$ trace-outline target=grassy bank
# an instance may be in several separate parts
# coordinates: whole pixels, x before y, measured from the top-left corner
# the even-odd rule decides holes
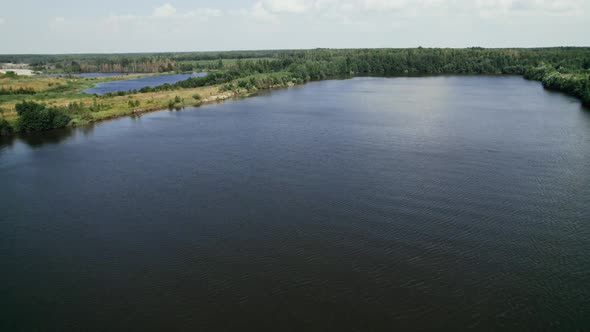
[[[56,77],[0,75],[0,118],[9,124],[13,128],[11,132],[19,132],[18,117],[16,110],[16,105],[24,101],[30,101],[43,104],[49,107],[60,108],[73,119],[72,125],[79,123],[86,123],[92,120],[92,113],[109,109],[116,111],[122,110],[123,98],[112,98],[108,100],[81,92],[102,82],[142,77],[153,74],[132,74],[117,76],[87,78],[70,76]]]
[[[279,84],[269,84],[262,87],[251,86],[243,87],[234,86],[230,89],[223,85],[211,85],[193,88],[169,90],[162,90],[144,93],[127,93],[121,96],[116,95],[100,96],[76,93],[37,98],[26,98],[30,101],[40,103],[48,108],[53,108],[70,118],[68,125],[74,127],[88,124],[94,122],[125,116],[134,115],[157,110],[180,108],[187,106],[197,106],[221,101],[231,98],[245,97],[254,94],[261,88],[268,89],[280,88],[294,85],[294,82],[286,81]],[[5,135],[28,131],[19,121],[19,116],[17,112],[17,105],[22,104],[22,95],[21,99],[17,98],[6,100],[1,104],[5,107],[2,117],[12,129],[3,131]],[[85,88],[85,86],[77,85],[76,89]]]

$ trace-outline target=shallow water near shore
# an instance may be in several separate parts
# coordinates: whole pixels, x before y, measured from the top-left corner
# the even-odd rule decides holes
[[[214,105],[159,112],[98,123],[92,126],[42,134],[0,143],[0,205],[1,310],[0,331],[51,330],[177,330],[181,331],[258,329],[326,331],[413,329],[540,330],[577,330],[589,327],[590,261],[590,114],[573,98],[543,90],[541,84],[515,77],[362,78],[322,81]]]

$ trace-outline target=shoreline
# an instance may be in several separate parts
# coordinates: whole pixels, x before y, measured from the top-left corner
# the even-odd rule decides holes
[[[87,125],[115,119],[127,116],[134,116],[159,111],[175,109],[181,109],[187,107],[198,107],[200,106],[221,103],[227,100],[232,100],[245,98],[257,95],[262,92],[268,92],[296,86],[300,85],[304,85],[309,82],[298,84],[291,82],[291,83],[275,85],[269,88],[263,89],[257,89],[253,91],[243,90],[219,92],[210,95],[206,98],[201,99],[199,102],[191,103],[182,103],[173,107],[160,105],[146,108],[132,109],[106,116],[93,119],[87,122],[73,123],[67,126],[67,128],[78,128]],[[540,81],[528,79],[522,75],[482,75],[485,76],[502,77],[507,76],[520,77],[526,80],[537,82],[541,84],[543,89],[552,92],[556,92],[575,99],[580,102],[581,106],[590,111],[590,104],[586,104],[583,100],[565,92],[549,88],[543,85]],[[218,90],[224,85],[218,85],[200,88],[180,90],[173,90],[173,92],[178,91],[196,93],[200,92],[203,88],[214,88]],[[323,81],[335,79],[352,79],[356,77],[378,77],[376,76],[348,76],[344,77],[337,77],[324,79],[318,81]],[[389,76],[385,78],[415,77],[432,77],[430,76]],[[16,132],[11,136],[25,135],[28,133],[22,133]],[[460,76],[481,76],[479,75],[457,75]],[[456,75],[439,75],[442,76],[458,76]]]
[[[252,90],[241,89],[232,91],[219,91],[223,85],[218,85],[189,89],[175,90],[163,92],[126,95],[109,99],[118,101],[139,100],[133,97],[143,97],[142,100],[153,101],[154,105],[146,107],[109,110],[97,112],[93,114],[93,118],[81,121],[74,119],[65,127],[45,131],[29,132],[20,132],[16,131],[9,135],[0,136],[0,140],[31,136],[66,128],[74,129],[98,123],[128,116],[136,116],[148,113],[173,109],[181,109],[187,107],[196,107],[219,103],[232,99],[238,99],[250,97],[265,91],[272,91],[299,85],[294,83],[275,85],[269,88]],[[171,99],[179,95],[184,96],[204,93],[203,99],[186,101],[184,97],[180,103],[175,103],[174,106],[166,105]],[[92,99],[94,95],[87,95],[86,99]],[[152,99],[157,96],[157,99]]]
[[[216,103],[220,103],[230,99],[239,99],[253,96],[261,92],[278,90],[308,83],[308,82],[299,83],[289,82],[290,83],[274,85],[268,88],[255,90],[239,89],[231,91],[220,91],[224,84],[194,88],[148,93],[140,93],[114,97],[105,101],[111,101],[148,100],[148,103],[156,103],[152,106],[137,108],[111,109],[97,112],[92,114],[92,119],[82,120],[74,119],[64,128],[79,128],[84,126],[127,116],[133,116],[170,109],[181,109],[185,107],[197,107]],[[579,98],[568,93],[547,87],[537,80],[527,78],[522,75],[483,75],[496,77],[511,76],[516,76],[528,80],[540,83],[544,90],[560,93],[573,98],[580,102],[581,106],[590,111],[590,105]],[[36,135],[43,132],[15,132],[9,135],[0,136],[0,139],[5,138],[14,138],[20,136]],[[342,76],[326,78],[318,81],[322,81],[336,79],[351,79],[357,77],[380,77],[382,76],[360,75],[355,75],[349,76]],[[481,76],[479,75],[421,75],[419,76],[384,76],[388,78],[413,77],[450,76]],[[191,100],[190,95],[203,94],[203,98],[190,103],[185,101],[187,97]],[[97,97],[86,93],[79,102],[95,99]],[[172,99],[178,96],[182,96],[182,101],[173,105],[168,104]],[[68,106],[58,104],[55,106]],[[99,95],[98,100],[102,100]]]
[[[193,103],[184,103],[173,106],[175,107],[165,106],[156,106],[148,108],[131,109],[125,112],[94,119],[85,123],[80,123],[67,126],[73,128],[81,127],[85,125],[111,120],[122,117],[139,115],[154,112],[179,108],[180,109],[187,107],[197,107],[212,104],[221,103],[227,100],[245,98],[253,96],[261,92],[268,91],[272,91],[295,86],[297,84],[291,83],[292,84],[278,85],[265,89],[258,89],[254,91],[236,91],[218,92],[220,93],[210,95],[206,98],[201,99],[199,102]],[[194,94],[199,89],[187,89],[187,91],[193,91]],[[219,88],[222,86],[212,86]]]

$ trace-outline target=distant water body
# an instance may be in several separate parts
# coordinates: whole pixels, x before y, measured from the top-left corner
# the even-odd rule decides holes
[[[58,131],[0,144],[0,285],[1,331],[243,331],[383,331],[400,330],[567,331],[586,330],[590,324],[590,113],[573,98],[543,90],[541,84],[515,77],[438,77],[430,78],[362,78],[317,82],[244,99],[177,111],[161,111],[68,131]]]
[[[169,74],[141,77],[142,78],[127,79],[114,81],[99,83],[93,87],[85,90],[84,92],[90,94],[97,94],[102,95],[111,92],[138,90],[145,87],[153,87],[165,84],[166,83],[171,84],[193,77],[201,77],[206,75],[206,72],[194,72],[196,73],[180,74]]]
[[[70,76],[77,77],[92,78],[103,77],[122,76],[126,75],[135,74],[136,73],[102,73],[96,72],[98,73],[90,73],[68,74],[40,74],[35,76],[42,77],[66,77]]]

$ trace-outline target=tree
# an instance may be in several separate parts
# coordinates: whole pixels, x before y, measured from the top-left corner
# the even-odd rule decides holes
[[[19,116],[19,129],[26,132],[41,131],[64,127],[70,122],[71,118],[63,113],[64,112],[56,108],[49,108],[44,105],[33,102],[24,101],[16,105],[16,111]]]
[[[0,136],[7,136],[12,134],[13,133],[13,129],[9,122],[6,120],[2,118],[0,118]]]

